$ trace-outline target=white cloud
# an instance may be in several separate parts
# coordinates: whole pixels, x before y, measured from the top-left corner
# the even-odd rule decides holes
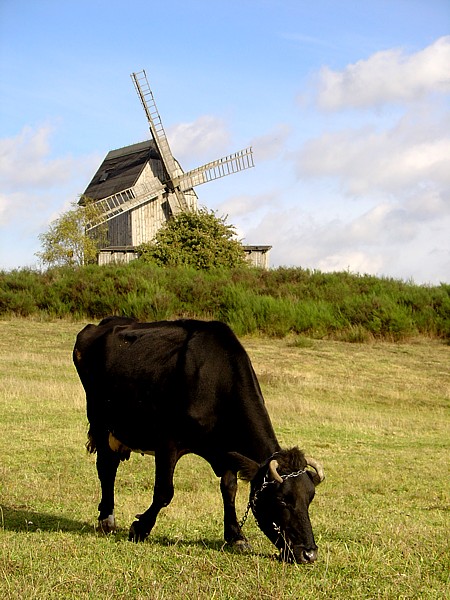
[[[445,190],[450,188],[450,134],[449,123],[450,113],[442,114],[441,108],[428,101],[423,101],[422,106],[408,110],[397,122],[388,127],[382,127],[382,123],[375,121],[359,127],[325,133],[306,142],[295,157],[298,177],[332,177],[338,179],[342,188],[346,194],[353,195],[372,194],[377,191],[396,194],[401,193],[431,182],[438,189]]]
[[[55,158],[50,158],[50,137],[54,129],[49,125],[43,125],[35,129],[27,126],[16,136],[8,138],[0,139],[0,182],[3,190],[22,188],[38,188],[56,185],[67,180],[70,176],[73,159],[69,157]]]
[[[449,281],[450,182],[450,114],[446,104],[450,90],[450,36],[440,39],[420,52],[408,56],[397,50],[380,52],[337,73],[326,69],[321,72],[321,87],[317,97],[318,107],[336,110],[327,131],[305,142],[295,157],[297,173],[301,181],[326,182],[329,193],[334,193],[341,206],[339,221],[321,221],[322,227],[314,224],[295,236],[303,250],[306,260],[324,270],[344,269],[406,277],[411,276],[421,281]],[[338,109],[385,106],[397,102],[395,113],[359,113],[354,125],[332,130],[339,118]],[[346,111],[346,118],[355,118],[355,113]]]
[[[247,243],[269,244],[273,246],[270,257],[272,266],[293,265],[325,271],[337,271],[348,270],[355,273],[367,273],[406,279],[412,278],[419,283],[448,281],[450,272],[450,252],[447,233],[450,229],[450,213],[440,214],[439,209],[435,215],[432,199],[430,213],[423,218],[423,202],[417,202],[416,213],[413,208],[416,200],[412,198],[406,208],[394,202],[377,204],[366,212],[345,217],[327,219],[315,213],[313,207],[295,211],[288,209],[268,212],[246,229],[245,236]]]
[[[366,252],[351,250],[341,252],[337,252],[326,256],[318,260],[318,269],[325,272],[334,271],[349,271],[353,273],[359,273],[363,274],[372,273],[379,273],[383,270],[384,264],[383,257],[379,254],[372,256]]]
[[[21,231],[32,231],[46,223],[51,216],[67,207],[69,201],[77,199],[99,162],[99,158],[94,156],[75,158],[68,156],[57,158],[52,157],[51,137],[54,131],[53,127],[47,124],[34,128],[27,126],[14,137],[0,139],[0,188],[2,192],[0,196],[0,227],[8,227],[13,222],[17,224]]]
[[[293,128],[285,124],[279,124],[270,132],[262,136],[253,139],[251,143],[253,147],[256,162],[278,158],[284,154],[286,142]]]
[[[218,158],[229,149],[230,136],[225,123],[222,119],[209,115],[204,115],[190,123],[181,123],[169,129],[167,134],[173,155],[180,161],[182,168],[185,162],[191,165],[196,162],[208,162]]]
[[[321,108],[329,110],[337,110],[345,108],[360,108],[378,106],[388,103],[407,102],[415,100],[433,92],[450,91],[450,36],[444,36],[419,52],[408,55],[401,49],[393,49],[377,52],[366,60],[362,60],[347,66],[343,71],[334,71],[327,67],[321,69],[318,80],[318,103]]]
[[[252,215],[258,211],[265,209],[270,206],[273,206],[277,199],[275,194],[269,192],[265,194],[255,195],[243,195],[233,196],[229,198],[219,206],[219,212],[229,215],[230,218],[239,217],[243,217]]]

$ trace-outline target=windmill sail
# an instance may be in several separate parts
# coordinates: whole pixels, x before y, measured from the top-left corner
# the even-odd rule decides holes
[[[173,214],[188,210],[188,206],[184,195],[177,186],[172,183],[179,172],[168,142],[159,112],[146,76],[145,69],[143,71],[131,74],[132,79],[147,117],[151,134],[157,147],[167,174],[166,184],[169,190],[173,194],[169,194],[169,202]]]
[[[92,204],[97,210],[98,216],[93,218],[86,226],[87,231],[91,230],[103,224],[119,215],[139,206],[163,193],[164,189],[160,181],[154,185],[144,185],[134,186],[112,195],[97,201]]]
[[[145,70],[140,72],[131,74],[134,84],[146,114],[152,136],[156,144],[168,175],[168,179],[173,178],[176,174],[177,167],[170,148],[155,101],[146,76]]]
[[[254,166],[252,148],[250,147],[222,158],[208,163],[201,167],[192,170],[180,176],[178,180],[178,184],[181,190],[185,191],[199,185]]]

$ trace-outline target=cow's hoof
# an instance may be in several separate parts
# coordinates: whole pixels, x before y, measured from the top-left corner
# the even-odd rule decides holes
[[[103,519],[99,519],[98,522],[97,531],[106,534],[114,533],[116,530],[116,525],[115,518],[113,514],[107,516],[107,518]]]
[[[144,531],[140,522],[141,521],[134,521],[131,526],[129,532],[129,538],[128,536],[129,541],[138,542],[144,541],[148,536],[148,532]]]
[[[250,552],[252,551],[252,547],[248,540],[244,539],[234,540],[230,545],[233,550],[234,551],[238,553],[245,553]]]

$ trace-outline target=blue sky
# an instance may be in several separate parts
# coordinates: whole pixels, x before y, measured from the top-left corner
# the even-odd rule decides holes
[[[166,1],[162,2],[79,0],[0,0],[0,270],[37,265],[38,235],[82,193],[108,151],[148,138],[147,123],[129,74],[145,68],[174,154],[186,170],[253,144],[256,168],[196,188],[200,204],[226,215],[245,243],[272,245],[271,265],[298,266],[325,271],[346,270],[435,284],[450,280],[450,1],[446,0],[316,0]]]

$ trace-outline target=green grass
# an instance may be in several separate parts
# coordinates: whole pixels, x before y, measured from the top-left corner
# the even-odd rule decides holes
[[[305,335],[311,338],[359,342],[381,339],[389,341],[406,341],[418,335],[450,340],[450,285],[443,283],[438,286],[418,286],[411,282],[347,273],[323,273],[300,268],[264,270],[251,268],[217,269],[203,271],[188,267],[158,267],[136,260],[128,265],[88,266],[77,268],[54,268],[42,273],[25,269],[0,273],[0,315],[4,318],[15,316],[41,318],[99,319],[108,314],[128,315],[143,320],[157,320],[180,317],[214,318],[228,323],[239,336],[260,333],[272,337],[284,337],[290,334]]]
[[[176,495],[171,505],[161,513],[149,540],[137,546],[127,541],[128,528],[135,514],[146,508],[152,499],[153,458],[134,456],[120,468],[117,483],[118,534],[104,538],[95,532],[99,494],[94,458],[85,453],[86,423],[83,392],[70,358],[74,337],[85,323],[55,322],[9,319],[0,322],[0,594],[2,598],[152,599],[237,598],[373,599],[408,598],[440,599],[449,596],[449,442],[450,348],[439,341],[419,340],[409,344],[335,342],[289,336],[284,339],[249,337],[242,339],[252,358],[280,441],[286,446],[298,444],[325,465],[326,480],[318,489],[310,511],[319,552],[318,562],[311,566],[281,564],[274,559],[275,550],[249,516],[245,529],[254,551],[244,555],[232,553],[222,543],[222,512],[218,481],[205,461],[191,455],[179,462],[175,479]],[[242,483],[237,501],[239,516],[244,513],[249,488]]]

